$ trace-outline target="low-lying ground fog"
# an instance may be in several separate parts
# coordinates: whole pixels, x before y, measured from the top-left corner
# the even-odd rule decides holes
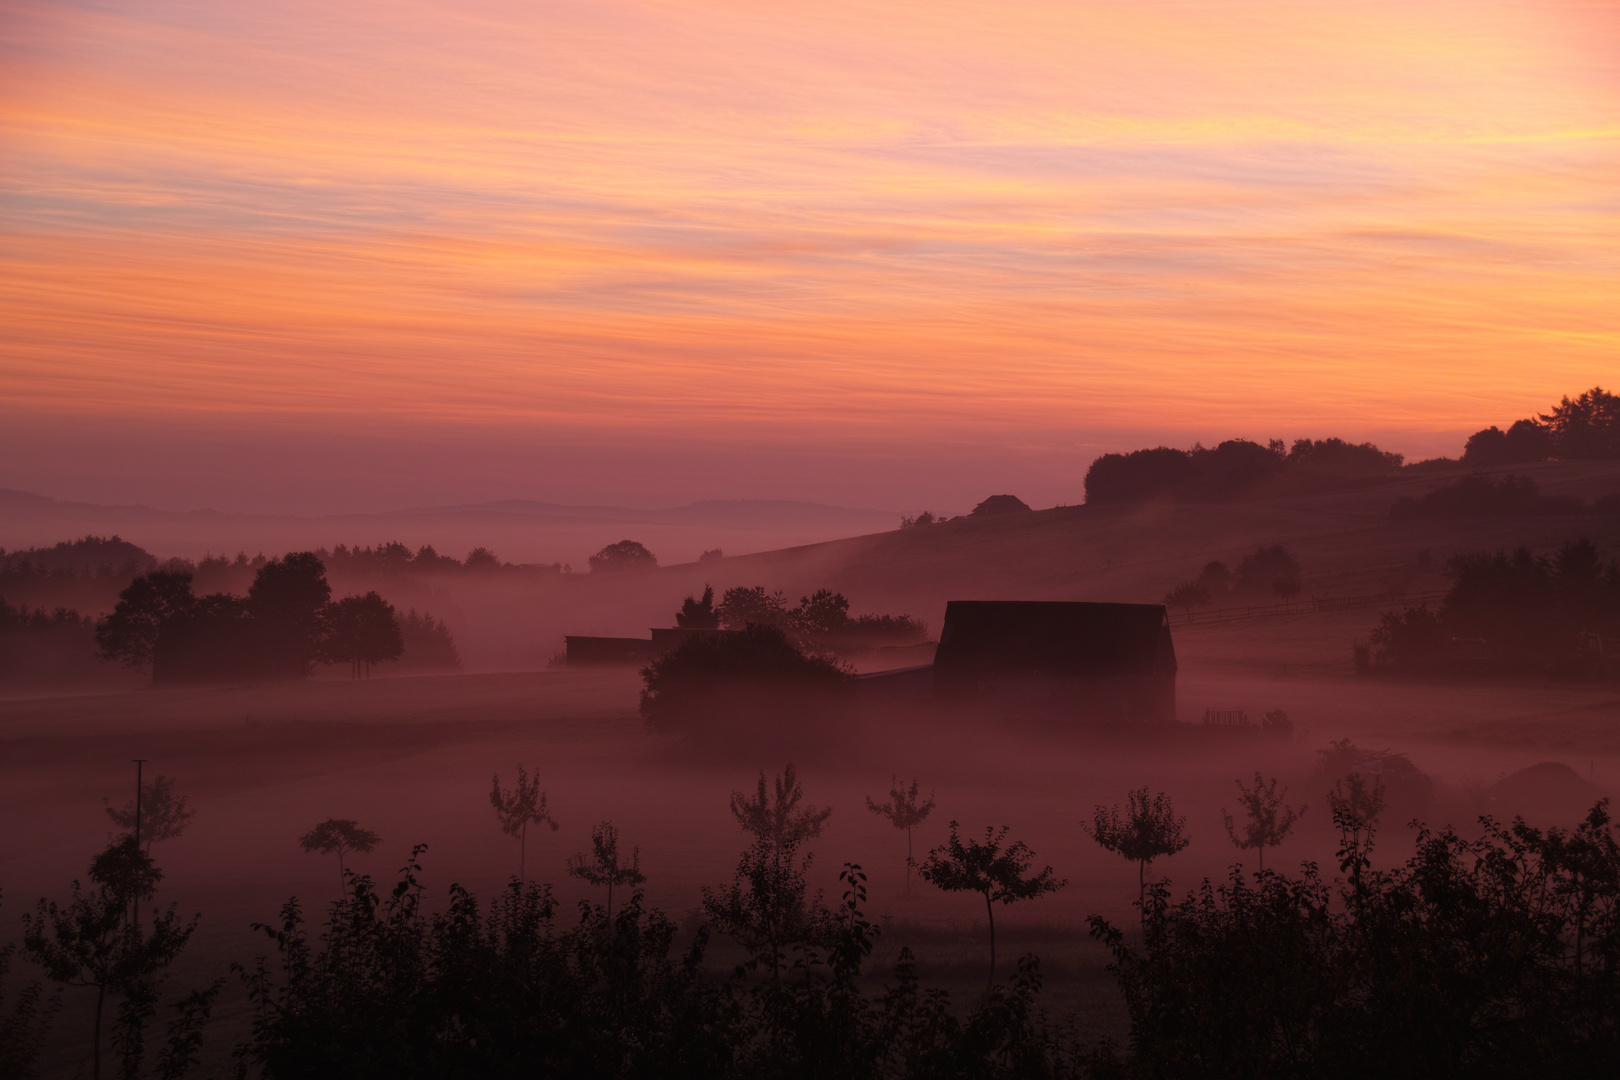
[[[337,860],[302,852],[297,839],[324,817],[353,818],[385,839],[373,853],[349,856],[349,867],[389,880],[421,842],[429,891],[439,899],[452,881],[489,895],[519,870],[519,844],[499,831],[489,800],[492,774],[510,786],[516,763],[537,771],[560,830],[530,829],[527,876],[552,883],[565,905],[599,894],[564,873],[567,855],[588,850],[591,825],[610,819],[639,854],[648,903],[695,922],[702,888],[729,881],[746,839],[728,809],[728,797],[795,758],[808,803],[834,808],[825,833],[813,843],[812,884],[835,898],[840,864],[857,861],[870,874],[871,912],[886,930],[872,969],[880,979],[902,943],[917,951],[924,982],[981,994],[987,955],[983,902],[971,894],[945,894],[905,873],[906,838],[864,805],[887,797],[891,774],[934,794],[938,807],[914,837],[919,861],[957,819],[968,832],[1005,824],[1069,883],[1055,895],[996,911],[1002,976],[1025,951],[1041,955],[1049,1010],[1074,1013],[1083,1032],[1124,1035],[1125,1017],[1085,919],[1095,912],[1125,926],[1135,921],[1136,867],[1098,848],[1082,828],[1098,803],[1117,803],[1142,784],[1171,793],[1192,845],[1150,869],[1181,892],[1253,855],[1235,850],[1222,823],[1223,807],[1237,812],[1235,779],[1277,775],[1307,810],[1296,835],[1266,859],[1280,869],[1312,859],[1333,870],[1335,841],[1315,753],[1336,738],[1404,753],[1437,783],[1430,823],[1468,825],[1480,811],[1572,824],[1580,806],[1620,778],[1620,699],[1603,686],[1531,684],[1454,685],[1364,681],[1342,673],[1345,633],[1329,616],[1297,616],[1235,627],[1179,628],[1181,718],[1196,722],[1207,709],[1286,710],[1296,729],[1280,739],[1197,727],[1101,738],[1083,729],[1030,728],[991,704],[969,722],[898,704],[851,745],[824,745],[800,731],[778,755],[692,747],[647,732],[637,713],[638,676],[627,670],[459,675],[14,699],[0,705],[0,853],[6,938],[20,935],[19,916],[41,896],[61,900],[110,832],[101,801],[132,798],[135,758],[147,758],[146,776],[174,776],[197,814],[186,834],[153,849],[166,874],[158,898],[205,917],[171,985],[203,984],[268,949],[249,924],[272,919],[291,894],[316,911],[338,892]],[[79,1073],[94,992],[69,990],[46,1063],[52,1076]],[[220,1066],[246,1021],[246,1001],[233,979],[220,1006],[207,1055]],[[1505,794],[1491,785],[1516,770],[1552,760],[1576,774],[1548,790]],[[1386,814],[1375,861],[1396,862],[1411,851],[1410,828]],[[725,942],[715,945],[716,961],[734,958]]]

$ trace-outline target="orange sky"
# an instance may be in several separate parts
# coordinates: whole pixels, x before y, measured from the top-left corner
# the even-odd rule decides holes
[[[890,506],[971,505],[986,484],[1044,503],[1080,501],[1079,477],[1095,452],[1146,441],[1339,434],[1379,440],[1415,456],[1457,451],[1467,430],[1524,416],[1620,371],[1620,1],[943,2],[278,2],[0,3],[0,422],[0,485],[77,497],[328,507],[358,498],[432,500],[450,493],[657,502],[704,496],[782,496]]]

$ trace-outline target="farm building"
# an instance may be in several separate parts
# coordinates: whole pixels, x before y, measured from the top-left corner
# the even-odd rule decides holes
[[[1084,719],[1170,721],[1175,720],[1177,663],[1166,609],[1161,605],[1026,601],[950,601],[947,608],[932,673],[934,697],[941,700],[1017,703]]]
[[[689,628],[651,628],[647,638],[601,637],[573,635],[565,636],[565,654],[568,667],[645,664],[671,650],[692,636],[732,633],[724,630]]]

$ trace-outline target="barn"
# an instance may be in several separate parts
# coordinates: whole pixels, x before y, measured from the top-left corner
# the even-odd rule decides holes
[[[947,608],[931,677],[936,700],[1004,704],[1048,710],[1069,717],[1091,720],[1175,721],[1177,662],[1166,608],[1162,605],[1047,601],[950,601]]]

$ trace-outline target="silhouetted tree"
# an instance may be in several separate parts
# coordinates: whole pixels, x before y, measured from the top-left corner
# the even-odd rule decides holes
[[[591,573],[651,570],[657,567],[657,558],[640,543],[632,540],[625,540],[606,546],[588,559]]]
[[[807,898],[806,876],[813,856],[798,856],[800,840],[790,835],[781,844],[763,835],[742,853],[732,882],[718,889],[702,889],[702,910],[715,927],[735,940],[749,953],[748,967],[769,969],[773,980],[780,979],[789,946],[822,939],[828,915],[818,896]]]
[[[1373,776],[1370,782],[1361,772],[1352,772],[1336,782],[1328,797],[1331,812],[1337,825],[1344,831],[1355,848],[1360,849],[1373,832],[1386,804],[1386,790],[1382,777]]]
[[[1210,561],[1203,567],[1197,580],[1205,587],[1212,599],[1228,592],[1232,586],[1232,573],[1225,563],[1220,561]]]
[[[539,789],[538,773],[530,777],[522,765],[517,764],[517,785],[509,791],[502,791],[497,773],[493,778],[490,799],[504,833],[520,839],[520,880],[526,880],[526,830],[529,823],[548,823],[553,833],[560,828],[549,811],[546,793]]]
[[[1086,503],[1090,505],[1139,502],[1178,494],[1196,481],[1197,471],[1189,454],[1182,450],[1160,447],[1123,454],[1104,454],[1091,463],[1084,480]]]
[[[900,528],[904,530],[919,528],[926,528],[936,523],[939,519],[929,511],[925,510],[914,517],[902,516]]]
[[[822,809],[812,805],[798,807],[804,795],[794,767],[790,762],[773,781],[772,789],[768,791],[766,774],[760,770],[756,792],[752,798],[739,791],[733,791],[730,802],[731,812],[745,831],[770,844],[779,851],[786,851],[820,835],[832,812],[831,808]]]
[[[324,616],[331,594],[322,561],[312,552],[297,552],[269,562],[260,568],[248,592],[248,612],[260,630],[262,644],[268,654],[265,658],[266,671],[286,677],[305,678],[320,655],[324,632]]]
[[[501,562],[495,554],[485,547],[478,547],[470,551],[463,564],[466,570],[478,572],[486,572],[501,569]]]
[[[738,586],[727,590],[717,608],[723,628],[741,631],[751,624],[781,626],[790,622],[785,598],[780,590],[774,593],[768,593],[763,586],[747,587]]]
[[[348,851],[367,853],[374,849],[382,840],[378,833],[362,828],[352,819],[342,819],[328,818],[300,838],[300,844],[307,853],[334,853],[338,856],[340,875],[340,892],[344,888],[346,880],[344,857]]]
[[[686,597],[680,610],[676,615],[676,627],[698,629],[717,629],[720,625],[720,614],[715,610],[713,586],[706,585],[701,599],[696,599],[690,595]]]
[[[18,949],[16,942],[0,945],[0,1075],[18,1080],[31,1080],[38,1076],[35,1066],[52,1023],[61,1006],[60,993],[46,996],[43,984],[32,979],[19,987],[8,1010],[6,997],[12,963]]]
[[[975,891],[985,898],[990,939],[990,966],[987,984],[993,982],[996,962],[996,944],[993,912],[995,902],[1007,905],[1053,892],[1067,884],[1067,879],[1056,879],[1052,866],[1047,866],[1032,877],[1025,877],[1033,861],[1034,853],[1023,841],[1005,843],[1009,828],[986,827],[983,842],[970,837],[964,844],[959,835],[959,822],[952,820],[949,841],[930,851],[920,870],[921,877],[945,891]]]
[[[172,904],[166,911],[153,911],[149,925],[136,922],[132,913],[137,902],[153,896],[163,873],[130,835],[118,839],[91,861],[89,876],[95,887],[85,891],[77,880],[71,884],[71,898],[65,907],[41,898],[33,915],[24,915],[24,951],[54,980],[69,986],[90,987],[97,991],[93,1041],[93,1077],[99,1078],[101,1069],[101,1039],[107,995],[124,997],[118,1020],[119,1046],[126,1076],[137,1076],[144,1049],[143,1029],[156,997],[155,980],[177,957],[198,925],[200,915],[184,922]],[[195,1020],[198,1028],[207,1018],[206,1007]]]
[[[160,634],[169,620],[176,615],[190,611],[197,601],[191,590],[192,575],[188,572],[153,571],[134,580],[120,595],[115,610],[99,621],[96,630],[96,641],[102,656],[142,671],[150,670]]]
[[[717,561],[725,558],[723,550],[718,548],[703,551],[699,558],[699,562]]]
[[[1118,806],[1096,805],[1093,821],[1087,832],[1101,847],[1139,865],[1139,907],[1145,896],[1145,870],[1156,858],[1174,855],[1188,846],[1191,841],[1182,834],[1187,820],[1175,816],[1169,795],[1165,793],[1150,795],[1149,788],[1145,786],[1128,793],[1127,808],[1123,814]]]
[[[913,829],[924,822],[935,807],[935,800],[932,793],[925,801],[920,799],[918,781],[914,778],[908,790],[899,784],[897,778],[891,776],[890,800],[880,804],[868,796],[865,802],[870,812],[887,818],[895,828],[904,832],[907,840],[906,875],[906,891],[909,896],[911,872],[915,862],[913,855],[912,839]]]
[[[1207,605],[1210,601],[1210,593],[1202,580],[1193,579],[1179,584],[1164,595],[1163,602],[1166,607],[1180,608],[1189,614],[1193,608]]]
[[[392,605],[373,590],[363,595],[351,595],[328,606],[323,616],[326,630],[323,652],[329,662],[347,662],[351,664],[351,677],[369,676],[371,665],[398,659],[404,651],[404,639]]]
[[[620,885],[638,886],[647,880],[639,869],[639,847],[632,850],[630,861],[627,865],[620,862],[618,846],[618,832],[612,822],[605,822],[592,828],[592,850],[589,855],[576,854],[569,857],[567,871],[570,875],[598,887],[607,887],[607,916],[610,926],[612,921],[613,888]]]
[[[802,597],[797,608],[790,613],[790,624],[797,635],[804,641],[817,645],[824,644],[835,635],[848,628],[852,621],[848,615],[849,601],[843,594],[821,588],[808,597]]]
[[[1620,397],[1595,386],[1572,399],[1566,396],[1540,419],[1549,430],[1555,454],[1564,460],[1620,460]]]
[[[1319,440],[1299,438],[1291,445],[1287,458],[1289,469],[1323,473],[1342,477],[1383,476],[1395,473],[1401,466],[1404,459],[1400,453],[1382,451],[1372,443],[1352,444],[1336,437]]]
[[[137,808],[139,812],[141,850],[149,852],[153,843],[176,838],[181,835],[196,813],[188,807],[188,798],[183,795],[176,795],[176,780],[159,774],[153,781],[142,783],[139,809],[133,799],[120,808],[114,808],[107,799],[103,798],[105,812],[115,825],[133,835],[137,826]]]
[[[1264,851],[1266,847],[1280,845],[1305,810],[1305,806],[1294,807],[1284,804],[1287,789],[1277,792],[1278,779],[1273,778],[1268,781],[1256,771],[1253,787],[1247,787],[1240,781],[1235,781],[1240,793],[1239,803],[1247,815],[1240,835],[1232,815],[1223,808],[1222,813],[1226,829],[1234,845],[1241,850],[1257,850],[1260,871],[1264,871]]]
[[[1467,440],[1461,462],[1466,465],[1477,467],[1538,462],[1546,460],[1553,452],[1552,432],[1548,427],[1533,419],[1520,419],[1505,432],[1494,426],[1476,432]]]
[[[463,665],[452,633],[443,620],[436,619],[427,611],[419,615],[413,607],[398,622],[404,649],[399,661],[400,668],[423,671],[460,671]]]
[[[1240,561],[1236,571],[1237,587],[1247,590],[1269,592],[1276,591],[1276,583],[1290,580],[1297,585],[1303,571],[1297,558],[1281,544],[1260,547]]]

